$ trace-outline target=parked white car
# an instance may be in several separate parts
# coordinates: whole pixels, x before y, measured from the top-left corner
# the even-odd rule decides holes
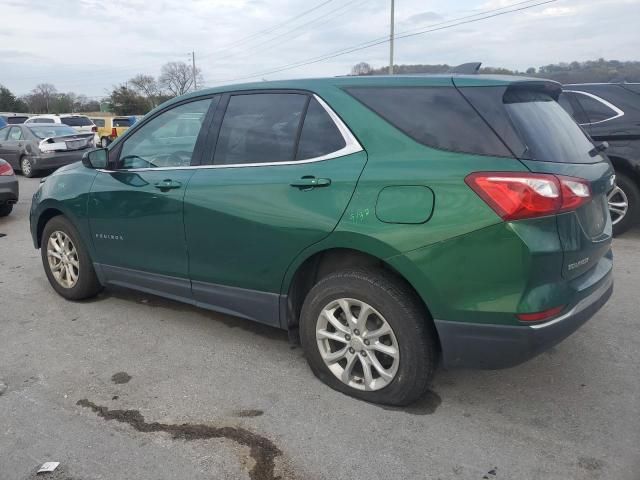
[[[63,124],[68,126],[80,133],[94,133],[94,145],[98,145],[100,139],[99,138],[97,132],[98,128],[97,127],[90,118],[84,115],[70,114],[44,114],[32,116],[23,123],[28,124]]]

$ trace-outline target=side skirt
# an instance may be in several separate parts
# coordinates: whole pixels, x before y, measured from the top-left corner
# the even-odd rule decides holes
[[[243,318],[276,327],[281,328],[280,322],[279,311],[282,296],[276,293],[265,292],[202,282],[192,281],[186,279],[96,263],[94,267],[103,284],[123,287],[151,294],[189,304],[202,308]]]

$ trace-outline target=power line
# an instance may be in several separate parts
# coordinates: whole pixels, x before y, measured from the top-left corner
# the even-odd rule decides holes
[[[281,66],[274,69],[254,73],[246,76],[223,80],[216,83],[226,83],[238,81],[281,72],[299,67],[317,63],[347,54],[366,49],[389,42],[390,37],[385,37],[380,40],[372,40],[353,47],[347,47],[341,50],[298,62]],[[444,23],[457,22],[452,24],[411,33],[398,34],[394,36],[396,40],[425,34],[476,22],[500,16],[525,10],[547,4],[556,2],[559,0],[548,0],[514,9],[495,13],[487,14],[498,10],[502,10],[507,7],[485,11],[485,16],[477,18],[461,21],[464,17],[454,19]],[[484,14],[472,15],[476,17]]]

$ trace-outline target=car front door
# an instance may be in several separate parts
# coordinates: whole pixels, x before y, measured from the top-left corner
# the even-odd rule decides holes
[[[183,220],[183,199],[188,182],[194,171],[190,166],[200,156],[204,137],[202,125],[210,120],[217,99],[213,97],[194,100],[171,107],[149,119],[110,151],[109,170],[99,171],[92,186],[89,201],[89,216],[96,261],[100,265],[99,270],[109,282],[179,297],[191,297]]]
[[[216,118],[214,129],[215,153],[210,165],[199,168],[191,179],[185,198],[185,225],[189,255],[189,266],[194,299],[202,305],[272,325],[279,325],[278,303],[281,285],[288,266],[301,251],[329,235],[345,211],[367,157],[355,138],[332,110],[320,99],[306,92],[241,93],[224,96],[219,110],[225,112],[223,118]]]

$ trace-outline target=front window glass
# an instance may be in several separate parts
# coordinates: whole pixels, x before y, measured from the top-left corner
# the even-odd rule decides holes
[[[191,164],[192,157],[203,121],[212,102],[211,98],[180,105],[164,112],[154,118],[143,126],[124,142],[120,155],[120,168],[150,168],[187,166]]]
[[[230,99],[220,130],[214,160],[215,164],[246,164],[290,161],[294,160],[296,137],[308,96],[303,94],[294,94],[266,93],[259,94],[234,95]]]

